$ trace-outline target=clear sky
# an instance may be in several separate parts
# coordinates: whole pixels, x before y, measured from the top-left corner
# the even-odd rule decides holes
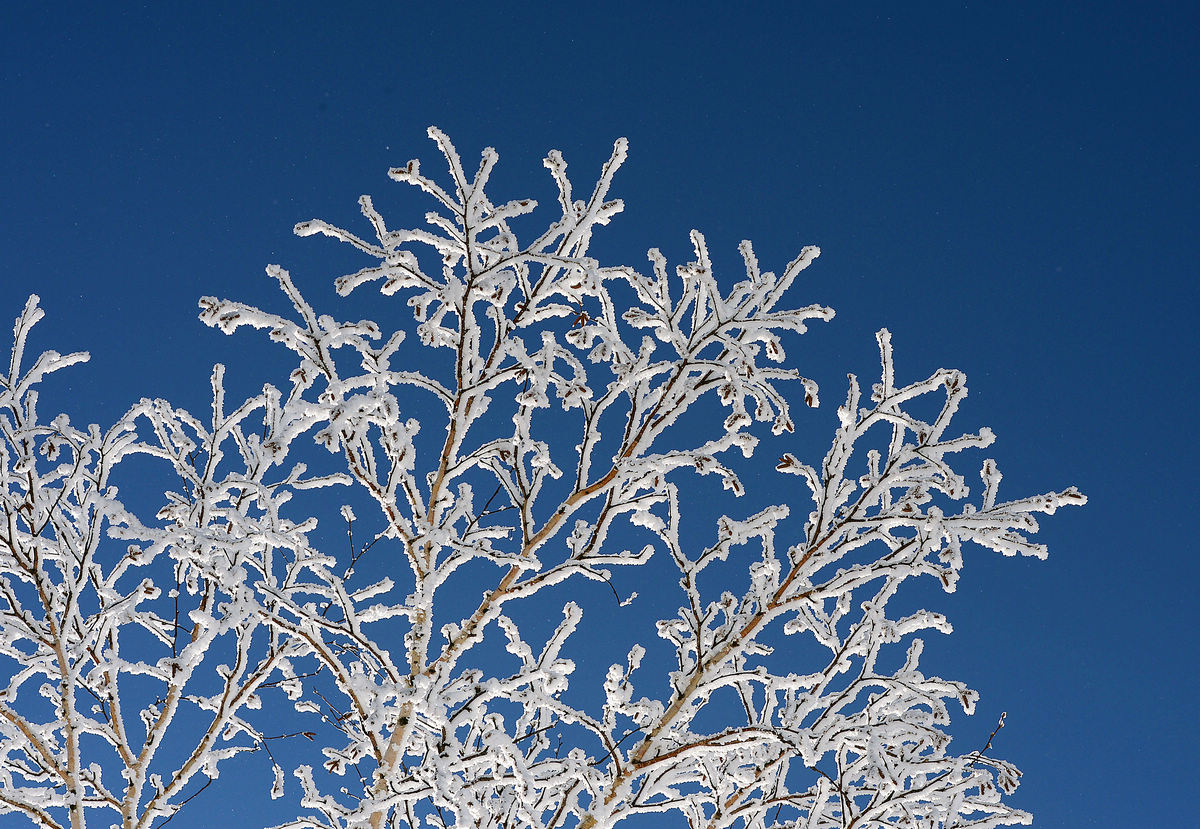
[[[1034,812],[1039,826],[1185,826],[1196,819],[1197,566],[1195,539],[1197,358],[1198,14],[1190,3],[763,3],[480,3],[6,3],[0,19],[0,318],[13,319],[31,291],[44,297],[37,346],[92,352],[92,364],[59,376],[43,395],[78,419],[109,423],[142,395],[203,409],[211,363],[226,361],[251,389],[286,364],[196,322],[196,299],[205,293],[280,307],[263,265],[288,266],[316,305],[337,310],[331,279],[360,265],[332,242],[292,237],[295,222],[316,217],[360,228],[355,198],[371,192],[381,207],[420,205],[416,192],[387,181],[386,168],[419,156],[432,171],[439,161],[424,128],[436,123],[470,160],[487,144],[502,156],[493,191],[509,198],[550,195],[541,157],[558,147],[584,187],[619,135],[630,138],[631,154],[613,189],[628,206],[593,248],[608,261],[640,265],[653,244],[677,262],[689,255],[687,230],[698,227],[732,279],[738,240],[752,238],[763,264],[781,268],[806,243],[823,247],[796,297],[836,307],[838,316],[789,348],[800,370],[823,382],[823,410],[798,416],[799,431],[826,441],[848,370],[870,379],[877,366],[873,331],[892,329],[900,377],[912,381],[945,364],[966,371],[971,392],[960,426],[991,425],[1008,497],[1077,485],[1091,502],[1043,521],[1049,561],[1008,560],[975,549],[957,593],[928,599],[955,623],[956,634],[928,644],[925,668],[981,691],[980,713],[955,724],[962,751],[983,742],[1003,710],[1009,721],[993,748],[1027,774],[1013,803]],[[248,807],[214,798],[171,823],[176,829],[253,821]]]

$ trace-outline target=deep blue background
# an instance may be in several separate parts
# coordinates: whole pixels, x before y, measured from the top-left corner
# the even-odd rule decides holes
[[[958,630],[928,647],[926,668],[982,691],[979,715],[957,722],[964,752],[985,739],[1002,709],[1010,718],[994,749],[1027,772],[1014,803],[1035,813],[1040,826],[1186,826],[1195,816],[1196,565],[1194,535],[1196,385],[1197,13],[1187,3],[1043,3],[759,4],[748,12],[723,3],[487,4],[245,4],[8,4],[0,17],[0,316],[10,320],[33,291],[49,313],[34,345],[92,352],[92,363],[48,383],[45,403],[108,424],[139,396],[162,396],[203,411],[211,362],[227,362],[249,391],[287,366],[275,351],[246,351],[253,338],[227,339],[195,322],[195,298],[206,293],[281,307],[261,267],[271,261],[289,267],[317,307],[337,313],[330,280],[363,264],[332,242],[292,238],[293,223],[315,217],[360,229],[355,197],[372,192],[383,211],[426,209],[417,192],[386,181],[386,168],[419,156],[431,172],[440,164],[424,127],[440,125],[472,166],[485,144],[501,152],[492,198],[553,197],[539,160],[552,146],[565,152],[578,187],[586,188],[618,135],[629,136],[632,153],[614,188],[628,210],[597,238],[595,253],[640,267],[651,244],[683,262],[689,228],[701,228],[729,279],[737,275],[736,242],[751,237],[764,266],[779,268],[805,244],[821,244],[823,255],[796,290],[799,301],[832,304],[839,316],[789,347],[796,366],[823,383],[823,410],[798,414],[799,429],[825,440],[849,370],[869,381],[876,369],[874,330],[891,328],[902,381],[947,364],[967,371],[971,392],[962,427],[993,426],[1008,497],[1078,485],[1092,502],[1044,521],[1049,562],[1007,560],[975,551],[957,594],[934,599]],[[256,781],[240,804],[213,797],[172,826],[255,826],[251,804],[266,792]]]

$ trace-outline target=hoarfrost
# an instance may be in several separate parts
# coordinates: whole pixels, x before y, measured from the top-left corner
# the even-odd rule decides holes
[[[484,191],[499,156],[487,148],[473,176],[445,134],[429,129],[450,173],[443,184],[413,161],[388,173],[435,202],[419,227],[391,228],[366,195],[358,203],[371,233],[362,236],[313,219],[294,230],[346,242],[372,262],[335,282],[342,295],[372,287],[406,302],[412,322],[397,329],[317,313],[283,267],[267,268],[292,309],[284,315],[209,296],[200,301],[202,321],[227,333],[248,325],[296,355],[289,378],[236,405],[226,401],[223,366],[212,371],[212,411],[201,418],[160,400],[142,400],[107,431],[38,419],[36,386],[47,374],[87,358],[46,352],[23,370],[27,334],[43,315],[33,296],[17,321],[8,375],[0,378],[0,541],[0,654],[15,667],[0,695],[0,812],[21,812],[37,825],[83,827],[91,813],[144,829],[171,817],[236,754],[263,751],[264,792],[285,799],[287,771],[300,785],[295,829],[479,826],[610,827],[633,815],[674,813],[678,826],[999,826],[1031,820],[1006,802],[1020,772],[987,752],[951,750],[948,701],[971,713],[976,694],[921,670],[922,631],[951,632],[949,620],[928,610],[890,616],[889,603],[906,580],[928,576],[953,591],[968,542],[1008,555],[1045,556],[1033,516],[1086,500],[1074,489],[1003,502],[996,462],[983,461],[981,498],[973,502],[957,455],[991,445],[994,435],[949,430],[967,391],[964,374],[949,369],[901,386],[887,330],[879,332],[880,379],[865,397],[854,374],[823,460],[781,455],[775,469],[803,479],[806,505],[779,504],[749,515],[732,499],[699,547],[692,473],[715,476],[736,497],[746,489],[738,474],[765,432],[793,432],[792,400],[818,405],[817,385],[790,367],[794,337],[832,309],[788,304],[794,282],[820,253],[809,246],[778,273],[763,270],[749,241],[739,245],[746,277],[723,289],[702,234],[691,234],[694,260],[671,271],[659,250],[649,251],[649,272],[601,265],[587,253],[593,232],[624,209],[609,193],[628,146],[618,140],[589,197],[578,199],[559,151],[544,159],[557,191],[557,217],[519,242],[537,203],[525,197],[494,204]],[[585,617],[581,602],[567,601],[552,632],[522,621],[560,584],[580,578],[612,583],[613,567],[636,568],[664,555],[678,575],[680,608],[656,626],[669,666],[639,643],[608,670],[594,707],[573,691],[572,635],[628,605],[635,593]],[[139,456],[174,478],[149,513],[118,500],[123,463]],[[780,637],[812,638],[824,655],[796,674]],[[258,708],[306,723],[290,734],[265,733]],[[168,736],[189,742],[180,765],[160,750]],[[710,402],[717,416],[704,427],[680,422]],[[924,397],[942,404],[931,423],[913,414]],[[478,601],[462,602],[481,572],[491,579]]]

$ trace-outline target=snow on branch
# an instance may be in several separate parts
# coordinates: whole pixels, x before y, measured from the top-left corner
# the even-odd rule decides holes
[[[618,140],[587,199],[578,199],[561,152],[544,159],[557,195],[546,221],[532,198],[495,201],[485,192],[499,155],[486,148],[473,175],[447,136],[429,129],[449,172],[430,177],[415,160],[388,173],[432,202],[419,221],[390,226],[367,195],[359,200],[366,233],[309,220],[294,231],[344,241],[368,261],[334,283],[340,295],[378,288],[381,321],[342,321],[315,310],[287,270],[271,265],[286,312],[205,296],[200,319],[228,334],[248,326],[294,354],[295,370],[239,404],[226,401],[223,366],[212,372],[212,412],[200,418],[160,400],[142,400],[108,431],[37,420],[35,387],[46,374],[87,356],[46,353],[21,374],[26,338],[41,314],[33,297],[16,326],[13,356],[1,393],[0,653],[12,670],[0,697],[0,806],[43,826],[83,826],[92,813],[140,829],[170,818],[240,753],[263,752],[264,796],[295,800],[293,827],[609,827],[639,813],[691,827],[1002,826],[1031,820],[1007,801],[1020,773],[984,748],[962,753],[950,743],[951,706],[974,711],[974,691],[923,671],[921,631],[951,632],[950,621],[932,610],[898,613],[890,603],[905,581],[927,576],[953,591],[970,543],[1002,553],[1044,557],[1034,515],[1086,501],[1075,489],[1002,501],[997,463],[984,460],[976,499],[959,456],[992,445],[993,433],[951,428],[967,390],[963,373],[949,370],[903,385],[887,330],[879,332],[880,379],[866,394],[854,374],[825,458],[781,456],[775,469],[803,480],[802,497],[755,511],[738,505],[762,437],[796,431],[791,405],[818,406],[818,389],[788,357],[795,338],[834,311],[793,302],[795,281],[820,253],[809,246],[777,273],[762,268],[749,241],[739,245],[745,273],[736,282],[716,273],[703,235],[692,232],[693,261],[673,269],[652,249],[648,269],[603,265],[589,255],[591,235],[624,207],[609,194],[628,147]],[[618,619],[640,607],[614,578],[617,568],[649,575],[660,565],[675,569],[679,609],[629,645],[606,672],[591,671]],[[117,481],[151,464],[162,478],[161,502],[120,501]],[[696,505],[707,475],[731,496],[721,516]],[[666,597],[671,583],[638,587]]]

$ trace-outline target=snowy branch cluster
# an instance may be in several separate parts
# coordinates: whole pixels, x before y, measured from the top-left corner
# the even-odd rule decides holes
[[[369,237],[313,220],[295,229],[348,242],[372,263],[335,283],[342,295],[371,286],[408,303],[413,322],[391,331],[372,321],[342,322],[314,310],[283,268],[268,268],[292,306],[284,316],[215,297],[201,300],[201,320],[228,333],[250,325],[296,355],[291,377],[242,402],[226,402],[222,366],[212,373],[212,411],[199,418],[159,400],[142,400],[109,430],[38,419],[36,386],[46,374],[87,359],[83,354],[24,357],[26,336],[43,314],[33,296],[17,322],[11,363],[0,381],[0,811],[22,814],[39,827],[159,827],[214,780],[236,754],[259,752],[264,794],[297,799],[293,827],[610,827],[633,815],[660,813],[664,825],[698,827],[986,827],[1030,821],[1004,801],[1020,773],[984,751],[951,751],[948,702],[971,712],[976,695],[961,684],[922,673],[920,630],[950,631],[945,617],[923,610],[902,617],[888,606],[904,581],[928,574],[953,591],[967,541],[1007,555],[1046,555],[1028,539],[1038,514],[1085,500],[1074,490],[1002,502],[995,463],[983,461],[981,498],[972,501],[955,455],[991,444],[991,432],[955,434],[949,425],[967,391],[962,373],[946,370],[905,386],[895,379],[889,333],[880,331],[881,380],[865,393],[853,375],[830,450],[816,466],[785,453],[776,469],[799,478],[810,501],[719,519],[700,545],[687,504],[698,475],[714,475],[734,497],[746,489],[736,471],[768,428],[776,436],[794,431],[790,400],[817,406],[817,386],[788,366],[783,341],[833,310],[789,304],[789,288],[820,251],[809,247],[777,274],[761,268],[749,243],[741,244],[745,278],[723,290],[699,232],[692,235],[696,260],[671,272],[659,251],[649,251],[649,272],[601,265],[587,254],[593,231],[623,209],[608,193],[627,146],[620,140],[589,196],[577,199],[560,153],[546,157],[562,215],[531,240],[517,241],[534,201],[491,202],[484,190],[498,158],[489,148],[472,177],[445,135],[429,130],[449,166],[448,188],[410,162],[389,175],[422,190],[435,204],[421,228],[390,229],[368,196],[359,200]],[[613,613],[568,601],[545,632],[517,622],[579,580],[603,581],[654,558],[677,569],[680,606],[591,689],[571,683],[583,653],[571,645]],[[351,538],[347,552],[327,531],[339,523]],[[802,528],[787,516],[811,508]]]

